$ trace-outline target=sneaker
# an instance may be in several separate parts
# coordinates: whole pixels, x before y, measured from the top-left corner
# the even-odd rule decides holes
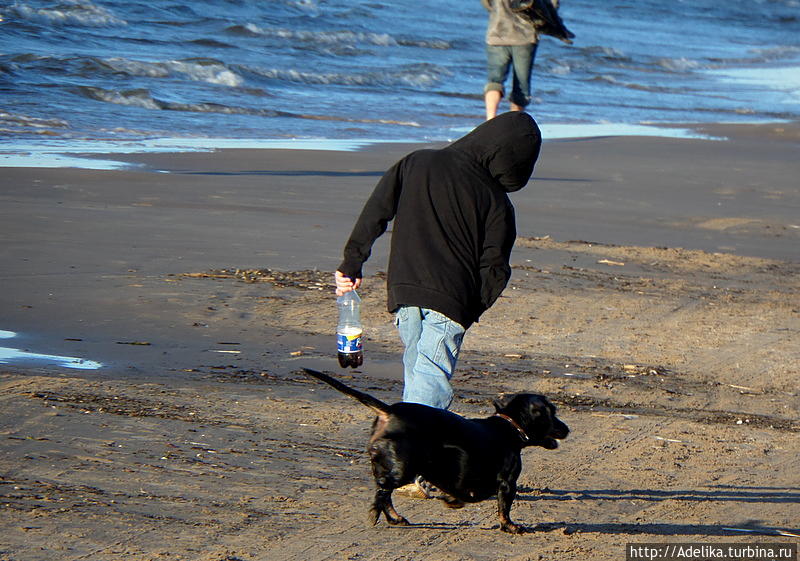
[[[413,482],[400,487],[395,490],[395,493],[413,498],[424,499],[434,498],[434,496],[438,491],[433,485],[423,479],[418,475]]]

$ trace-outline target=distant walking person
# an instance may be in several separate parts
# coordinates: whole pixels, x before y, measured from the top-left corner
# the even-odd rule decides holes
[[[531,74],[539,39],[537,30],[530,20],[519,13],[512,10],[511,4],[513,0],[480,0],[489,13],[486,35],[488,80],[484,90],[486,113],[487,120],[496,117],[501,99],[505,96],[504,83],[511,69],[513,77],[512,88],[509,98],[512,111],[522,111],[531,102]]]

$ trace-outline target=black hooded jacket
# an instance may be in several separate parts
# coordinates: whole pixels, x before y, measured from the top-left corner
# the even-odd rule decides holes
[[[514,209],[506,193],[520,190],[529,181],[541,147],[541,134],[533,118],[525,112],[508,112],[487,121],[462,138],[440,150],[424,149],[407,155],[386,172],[365,204],[344,250],[344,259],[338,270],[353,279],[362,277],[362,264],[369,258],[374,241],[385,232],[389,222],[394,219],[387,278],[388,308],[391,313],[403,304],[433,309],[468,328],[497,299],[509,280],[511,272],[509,258],[516,235]]]

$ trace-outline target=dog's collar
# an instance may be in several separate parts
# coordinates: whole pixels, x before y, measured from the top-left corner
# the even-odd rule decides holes
[[[500,413],[496,413],[493,415],[503,419],[510,423],[518,432],[523,441],[527,443],[530,439],[524,430],[515,420],[508,416],[504,414]]]

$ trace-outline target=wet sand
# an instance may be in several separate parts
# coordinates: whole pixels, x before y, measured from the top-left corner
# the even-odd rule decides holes
[[[512,516],[529,530],[518,537],[500,533],[492,500],[454,511],[432,501],[397,498],[395,505],[414,524],[407,529],[365,525],[373,486],[364,449],[371,419],[368,409],[298,374],[303,365],[326,370],[388,402],[400,396],[400,345],[385,304],[383,277],[387,247],[385,238],[374,249],[363,291],[367,344],[365,368],[344,373],[334,362],[332,272],[359,208],[384,170],[416,145],[376,145],[357,152],[250,150],[125,156],[141,166],[123,171],[5,168],[0,193],[0,329],[18,333],[0,346],[102,362],[100,370],[74,370],[38,362],[0,363],[0,560],[144,559],[221,560],[428,559],[434,560],[623,559],[627,542],[799,542],[797,457],[800,452],[800,279],[800,125],[709,126],[728,141],[611,137],[546,142],[532,182],[515,195],[519,238],[512,257],[513,280],[494,308],[468,333],[455,382],[457,412],[471,416],[489,415],[492,398],[504,392],[531,391],[548,394],[573,432],[557,451],[527,448]]]

